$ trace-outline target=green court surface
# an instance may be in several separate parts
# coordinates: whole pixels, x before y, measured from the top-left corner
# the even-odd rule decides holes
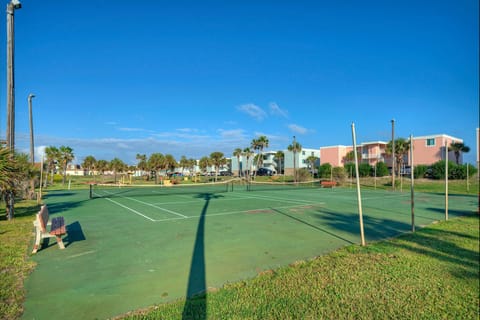
[[[50,192],[45,199],[52,217],[62,214],[65,218],[69,234],[64,239],[66,250],[59,250],[53,239],[32,258],[39,264],[25,282],[26,295],[24,319],[104,319],[149,306],[192,295],[233,282],[253,277],[263,271],[324,254],[343,246],[360,243],[358,210],[355,190],[346,188],[323,189],[319,188],[306,188],[248,191],[243,186],[235,186],[234,192],[214,192],[156,193],[152,191],[132,195],[125,189],[115,193],[107,191],[100,197],[89,199],[89,190]],[[367,243],[411,231],[410,192],[362,191],[365,234]],[[415,193],[416,227],[423,226],[444,218],[444,196],[440,194]],[[459,216],[477,209],[478,197],[451,195],[449,199],[449,217]]]

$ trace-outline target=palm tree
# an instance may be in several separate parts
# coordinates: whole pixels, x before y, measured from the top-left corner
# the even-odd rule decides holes
[[[63,178],[62,183],[65,184],[66,180],[66,172],[68,164],[74,159],[73,149],[67,146],[61,146],[59,147],[58,162],[62,165],[63,171]]]
[[[138,160],[137,166],[136,166],[138,170],[142,171],[142,176],[144,173],[144,171],[146,171],[148,166],[147,163],[147,158],[145,154],[137,154],[136,157],[137,162]]]
[[[249,160],[252,155],[254,154],[249,147],[243,149],[243,154],[246,158],[246,176],[247,180],[249,180],[251,167],[251,164]]]
[[[262,160],[262,155],[264,148],[268,148],[269,144],[269,139],[265,136],[263,135],[258,137],[258,139],[253,139],[251,143],[251,146],[253,150],[258,150],[256,168],[258,171],[261,162]],[[256,175],[256,171],[255,170],[254,176]]]
[[[109,165],[108,161],[104,160],[98,160],[96,165],[96,169],[99,171],[102,176],[102,180],[103,182],[103,177],[105,170],[107,170],[109,166]]]
[[[242,169],[241,171],[240,157],[242,156],[242,152],[241,148],[236,148],[233,153],[233,155],[237,158],[238,168],[238,175],[240,178],[242,174],[241,173]]]
[[[48,170],[51,174],[51,184],[53,184],[53,179],[56,167],[58,157],[59,158],[60,157],[58,148],[54,146],[50,146],[45,148],[45,152],[47,165]],[[45,187],[46,185],[47,179],[46,181],[45,179]]]
[[[206,171],[209,166],[211,165],[211,161],[209,157],[203,156],[199,161],[199,166],[202,171]]]
[[[191,177],[192,176],[196,174],[195,169],[195,165],[196,167],[197,161],[195,159],[191,158],[189,160],[188,158],[188,163],[187,165],[189,169]]]
[[[9,148],[0,147],[0,199],[4,199],[6,203],[6,218],[9,220],[13,219],[14,213],[14,201],[15,171],[15,160],[11,153]]]
[[[394,139],[395,147],[395,162],[399,164],[396,167],[397,175],[400,174],[402,168],[404,163],[404,159],[407,154],[408,156],[408,153],[410,149],[410,141],[405,139],[406,138],[399,138],[395,140]],[[388,155],[392,155],[392,142],[390,141],[387,145],[386,150],[386,154]]]
[[[184,171],[187,166],[188,168],[189,163],[187,158],[185,157],[187,156],[182,155],[180,160],[179,162],[179,166],[182,167],[182,176]]]
[[[460,154],[463,153],[467,153],[470,151],[470,147],[466,146],[464,143],[458,142],[452,142],[450,146],[448,147],[448,151],[453,151],[455,155],[456,161],[457,166],[459,163]]]
[[[159,171],[165,167],[165,157],[160,153],[154,153],[152,154],[151,154],[148,160],[148,166],[151,170],[155,171],[155,184],[159,183],[158,182],[157,178],[159,174]]]
[[[118,158],[115,158],[110,161],[110,167],[111,169],[114,173],[114,183],[118,182],[117,181],[117,173],[120,172],[120,173],[123,172],[126,166],[122,160]]]
[[[210,160],[212,165],[215,166],[215,183],[217,180],[218,173],[220,166],[221,166],[227,163],[223,153],[221,152],[212,152],[210,155]]]
[[[94,171],[96,166],[96,161],[95,157],[90,155],[90,156],[85,157],[85,158],[82,164],[82,167],[87,169],[88,171],[88,176],[93,170],[94,175],[94,179],[95,179],[95,175]]]
[[[278,173],[281,174],[282,172],[282,161],[285,157],[285,155],[283,151],[277,151],[275,154],[275,158],[278,159],[279,163],[279,168]]]
[[[311,155],[306,159],[310,166],[311,171],[312,175],[313,178],[314,174],[315,168],[314,169],[315,163],[318,159],[319,158],[313,155]]]
[[[301,144],[296,141],[294,137],[294,140],[292,144],[287,147],[288,151],[293,152],[293,156],[294,174],[294,182],[297,182],[297,178],[296,163],[296,153],[300,152],[302,149],[302,148]]]
[[[354,162],[355,156],[355,154],[353,150],[349,152],[344,156],[343,161],[345,163],[350,163]],[[357,154],[358,156],[358,153]]]
[[[165,160],[164,169],[166,169],[168,174],[168,171],[173,172],[177,166],[178,165],[177,162],[173,156],[174,155],[168,154],[165,155]]]

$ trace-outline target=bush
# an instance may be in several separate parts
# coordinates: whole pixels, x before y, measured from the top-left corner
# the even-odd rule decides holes
[[[377,162],[376,167],[376,176],[379,177],[387,176],[389,175],[389,171],[387,165],[383,162]]]
[[[306,168],[301,168],[297,170],[297,177],[299,182],[308,181],[312,179],[312,176],[310,171]]]
[[[367,177],[371,175],[372,171],[372,166],[371,166],[367,163],[362,163],[360,164],[359,165],[359,169],[358,167],[359,172],[359,176],[362,177]]]
[[[426,165],[416,165],[418,166],[414,166],[414,177],[415,179],[424,178],[427,172],[428,168],[428,166]]]
[[[470,165],[471,164],[458,165],[451,161],[448,161],[448,178],[454,180],[461,180],[466,179],[467,175],[467,165],[469,170],[469,175],[470,177],[476,174],[477,170],[475,167]],[[430,169],[429,176],[434,179],[445,179],[445,161],[441,160],[433,164]]]
[[[344,183],[346,179],[346,175],[345,170],[343,167],[334,167],[332,170],[332,172],[333,180],[338,182],[338,183],[342,184]]]
[[[346,175],[351,178],[355,176],[355,164],[353,163],[347,163],[346,165],[345,163],[344,170]]]
[[[322,164],[319,168],[319,178],[326,178],[330,179],[330,177],[332,173],[332,165],[329,163],[324,163],[326,164]]]

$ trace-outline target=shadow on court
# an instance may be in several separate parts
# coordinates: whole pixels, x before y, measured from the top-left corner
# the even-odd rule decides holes
[[[210,200],[222,197],[211,193],[205,193],[197,196],[197,198],[204,199],[205,201],[198,224],[196,234],[191,263],[185,304],[183,309],[182,316],[182,320],[191,319],[207,319],[207,293],[206,278],[205,255],[205,219]]]

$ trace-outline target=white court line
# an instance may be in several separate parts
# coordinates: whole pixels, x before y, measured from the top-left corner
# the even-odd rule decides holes
[[[255,208],[248,210],[244,210],[225,212],[209,214],[206,214],[205,217],[220,216],[227,215],[231,215],[244,213],[248,213],[252,211],[271,210],[286,209],[305,206],[304,205],[306,204],[301,204],[303,205],[297,205],[285,206],[277,207]],[[165,219],[155,220],[155,222],[164,222],[178,220],[182,219],[183,220],[182,218],[169,218]],[[324,202],[318,202],[314,203],[309,203],[312,205],[323,205],[326,203]],[[200,216],[190,216],[184,219],[189,219],[200,218]]]
[[[181,214],[171,210],[156,206],[157,205],[141,201],[137,199],[129,197],[120,196],[120,198],[128,199],[129,200],[138,202],[155,208],[172,214],[179,216],[183,218],[187,218],[187,216]],[[114,201],[112,202],[116,203],[120,205],[120,204]],[[107,192],[107,193],[112,194],[114,193],[111,193]],[[123,207],[127,208],[126,206]],[[108,199],[110,198],[105,198]],[[131,210],[133,210],[132,208]],[[153,219],[152,221],[154,221]]]
[[[179,216],[183,218],[187,218],[187,216],[181,214],[171,210],[156,206],[156,205],[142,201],[139,200],[134,198],[127,197],[123,197],[123,198],[138,202],[144,204],[158,209],[175,215]]]
[[[113,200],[109,198],[103,198],[105,199],[116,204],[121,207],[126,209],[140,216],[144,217],[144,218],[153,222],[157,221],[156,220],[149,217],[135,210],[124,205]]]

